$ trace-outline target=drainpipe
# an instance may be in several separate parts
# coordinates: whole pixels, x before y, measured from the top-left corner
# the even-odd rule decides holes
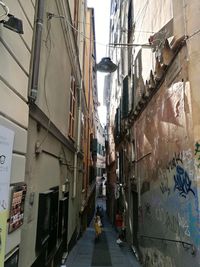
[[[78,154],[80,151],[80,145],[81,129],[81,120],[82,104],[82,78],[81,80],[81,84],[78,90],[79,91],[78,95],[79,99],[78,110],[78,125],[77,142],[77,149],[74,156],[74,172],[73,189],[73,197],[74,199],[76,195],[77,181],[77,171],[78,173],[77,166],[77,162]]]
[[[31,102],[35,102],[37,98],[38,86],[39,69],[40,65],[40,58],[41,46],[42,36],[43,24],[44,8],[44,4],[45,0],[38,0],[37,11],[37,16],[35,24],[36,26],[34,43],[33,60],[32,70],[31,87],[29,99]]]
[[[91,150],[90,143],[90,110],[91,104],[90,106],[91,98],[92,83],[91,76],[92,72],[91,71],[92,64],[90,58],[89,59],[89,80],[88,103],[87,110],[88,108],[88,116],[87,120],[88,124],[87,139],[88,143],[87,145],[87,149],[86,168],[87,166],[86,173],[86,200],[89,195],[88,193],[89,191],[89,178],[90,172],[88,168],[89,166],[90,168],[90,160],[89,162],[90,156],[89,158],[90,152],[90,148]],[[92,31],[90,27],[90,32],[89,49],[89,56],[93,55],[92,54]]]

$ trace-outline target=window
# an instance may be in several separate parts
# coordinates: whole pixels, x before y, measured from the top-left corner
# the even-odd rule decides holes
[[[81,142],[80,147],[83,152],[84,139],[85,137],[84,138],[85,128],[85,117],[83,112],[82,111],[81,118]]]
[[[128,41],[132,41],[130,40],[131,36],[131,35],[133,31],[133,16],[132,12],[133,12],[132,2],[130,2],[128,12]]]
[[[54,192],[51,190],[50,190],[40,193],[39,194],[38,213],[37,226],[37,230],[35,248],[37,252],[40,252],[41,251],[43,247],[47,242],[49,238],[50,232],[50,218],[51,198],[51,194]]]
[[[124,150],[121,150],[119,153],[119,180],[122,184],[125,180],[124,173],[125,170],[124,167]]]
[[[73,76],[71,76],[70,94],[70,103],[69,120],[69,135],[73,140],[74,138],[74,132],[75,116],[75,106],[76,100],[75,102],[76,98],[76,87],[75,80]]]
[[[85,186],[86,176],[86,166],[84,161],[83,164],[83,169],[82,182],[82,191],[85,190]]]
[[[75,30],[74,29],[74,33],[77,40],[78,31],[77,32],[78,29],[78,22],[79,10],[79,0],[75,0],[74,3],[74,18],[73,25],[75,29],[77,29],[77,30]]]
[[[122,102],[122,114],[123,118],[127,116],[129,111],[129,94],[128,96],[129,91],[128,80],[128,76],[126,76],[123,81]]]

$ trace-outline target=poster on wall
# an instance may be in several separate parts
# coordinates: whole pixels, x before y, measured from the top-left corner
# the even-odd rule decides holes
[[[0,266],[4,266],[5,247],[6,245],[7,223],[8,213],[9,189],[10,185],[10,179],[11,165],[12,155],[14,136],[14,132],[9,129],[5,127],[0,125]]]
[[[9,223],[8,232],[10,233],[17,229],[18,228],[23,224],[24,214],[24,209],[25,199],[27,188],[26,184],[18,184],[14,186],[13,186],[11,190],[11,200],[10,212]]]

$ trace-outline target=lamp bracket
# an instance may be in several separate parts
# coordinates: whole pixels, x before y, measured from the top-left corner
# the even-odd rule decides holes
[[[21,20],[17,18],[13,15],[9,13],[5,15],[7,16],[5,17],[8,17],[8,20],[4,20],[6,19],[0,21],[0,23],[3,23],[3,26],[8,29],[20,34],[21,34],[25,33],[23,31],[23,25],[22,20]]]
[[[151,48],[153,47],[149,44],[143,44],[129,43],[109,43],[109,46],[112,47],[140,47],[147,48]]]

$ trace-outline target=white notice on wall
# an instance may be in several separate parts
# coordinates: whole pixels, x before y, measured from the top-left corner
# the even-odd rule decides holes
[[[10,181],[11,163],[13,146],[14,136],[14,132],[9,129],[4,127],[0,125],[0,212],[3,210],[8,209],[8,203],[9,191]]]
[[[1,243],[0,250],[0,266],[4,266],[5,250],[6,243],[7,229],[8,208],[9,192],[10,181],[11,165],[12,155],[14,136],[14,132],[0,125],[0,245]]]

